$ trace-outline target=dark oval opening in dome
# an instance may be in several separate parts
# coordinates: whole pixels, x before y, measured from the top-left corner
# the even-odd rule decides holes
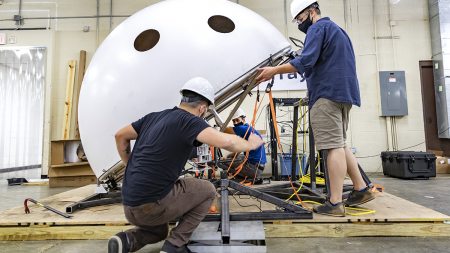
[[[160,34],[157,30],[153,29],[149,29],[149,30],[144,31],[137,36],[134,42],[134,46],[136,50],[142,52],[147,51],[151,49],[158,43],[160,38]]]
[[[220,15],[214,15],[216,16],[211,16],[208,20],[208,25],[214,30],[221,33],[228,33],[232,32],[235,28],[235,25],[233,21],[227,17]]]

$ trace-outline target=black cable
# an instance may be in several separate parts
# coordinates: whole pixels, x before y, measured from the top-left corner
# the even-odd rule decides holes
[[[247,197],[249,198],[241,198],[240,195],[238,195],[239,199],[254,199],[259,202],[259,206],[255,204],[247,205],[243,205],[239,202],[235,196],[235,194],[230,195],[234,198],[238,205],[245,208],[254,206],[255,207],[259,209],[261,213],[262,212],[263,212],[262,208],[262,204],[260,200],[257,198]]]
[[[397,150],[399,151],[403,151],[410,148],[418,146],[425,143],[426,142],[421,142],[421,143],[411,146],[401,149]],[[378,155],[374,155],[359,157],[355,157],[358,158],[368,158],[380,156],[380,154],[376,154]]]
[[[415,145],[410,146],[405,148],[399,149],[399,151],[403,151],[407,149],[415,147],[421,145],[425,143],[425,141],[422,142]],[[368,158],[380,156],[378,153],[377,155],[373,155],[360,157],[355,157],[358,158]],[[438,135],[450,129],[450,127],[444,130],[439,133],[438,134]]]
[[[256,120],[257,121],[258,121],[263,111],[265,111],[265,108],[269,107],[268,106],[267,104],[260,112]]]
[[[425,143],[425,142],[425,141],[418,144],[408,147],[401,149],[400,150],[400,151],[408,149],[414,147],[418,146]]]

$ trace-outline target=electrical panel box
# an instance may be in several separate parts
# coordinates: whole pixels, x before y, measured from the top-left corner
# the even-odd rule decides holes
[[[408,115],[405,75],[405,71],[380,71],[379,73],[382,115],[380,116],[404,116]]]

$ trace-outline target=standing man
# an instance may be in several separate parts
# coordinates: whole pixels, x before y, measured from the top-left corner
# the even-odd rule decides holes
[[[261,145],[260,147],[254,150],[249,151],[248,158],[238,175],[243,178],[255,184],[259,184],[263,183],[262,176],[266,162],[266,154],[264,145]],[[246,117],[245,111],[241,108],[238,108],[234,115],[232,120],[234,127],[226,128],[225,132],[235,134],[247,140],[251,133],[252,133],[258,136],[262,139],[260,133],[247,123],[245,119]],[[239,155],[234,161],[230,170],[231,173],[235,173],[238,165],[242,163],[244,159],[244,155]],[[230,163],[226,161],[224,169],[228,169]]]
[[[112,236],[108,243],[108,253],[137,251],[147,244],[155,243],[165,239],[161,252],[173,253],[178,252],[190,252],[186,245],[195,229],[206,215],[210,206],[216,195],[216,189],[209,181],[192,178],[179,178],[180,174],[186,163],[193,148],[204,143],[234,152],[256,149],[264,143],[258,136],[251,134],[247,141],[235,135],[222,133],[209,126],[203,119],[210,105],[214,104],[214,91],[212,86],[205,78],[197,77],[187,81],[181,90],[182,98],[179,107],[151,113],[121,129],[115,135],[118,152],[123,162],[127,164],[122,189],[122,195],[125,215],[128,221],[136,227]],[[168,222],[178,218],[178,224],[169,234]],[[133,150],[130,155],[130,140],[136,140]]]
[[[359,170],[356,159],[346,145],[346,133],[348,126],[348,117],[352,105],[360,106],[360,97],[359,86],[356,73],[355,57],[351,41],[345,31],[327,17],[322,18],[318,3],[314,0],[294,0],[291,4],[291,12],[293,19],[298,25],[298,29],[306,34],[305,45],[301,54],[288,63],[279,66],[262,68],[257,78],[258,83],[269,80],[276,74],[297,72],[306,77],[309,97],[310,123],[312,127],[317,150],[328,150],[327,162],[330,184],[330,199],[323,204],[314,208],[314,212],[335,216],[345,216],[345,206],[355,206],[365,203],[375,198],[375,194],[368,189]],[[347,172],[354,184],[354,189],[345,202],[342,201],[343,183]]]

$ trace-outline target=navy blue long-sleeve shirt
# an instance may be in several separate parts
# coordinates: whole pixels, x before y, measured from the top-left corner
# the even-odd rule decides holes
[[[346,103],[361,106],[359,86],[356,73],[355,58],[352,43],[346,32],[325,16],[309,27],[305,40],[305,45],[301,55],[290,61],[290,64],[294,66],[300,74],[303,74],[306,79],[309,97],[309,106],[312,107],[315,102],[320,98],[325,98],[337,102]]]
[[[261,145],[260,147],[256,149],[249,152],[248,161],[252,164],[254,164],[264,166],[266,163],[266,156],[265,149],[264,145]],[[238,126],[233,127],[233,132],[234,130],[235,134],[247,140],[252,132],[253,133],[261,137],[260,133],[256,130],[253,129],[249,124],[245,123],[245,124]]]

